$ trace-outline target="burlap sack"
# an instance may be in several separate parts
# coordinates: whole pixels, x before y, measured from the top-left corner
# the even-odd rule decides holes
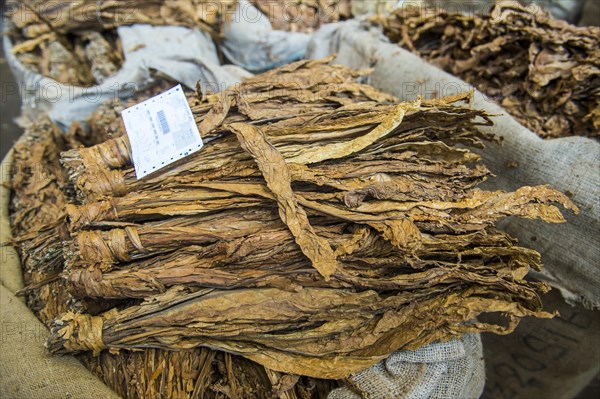
[[[1,249],[0,270],[0,325],[2,329],[0,337],[0,397],[5,398],[119,398],[116,394],[105,385],[72,356],[52,357],[45,353],[44,344],[48,335],[48,330],[29,310],[21,297],[14,295],[23,285],[18,255],[12,247],[6,245],[11,238],[8,211],[10,192],[5,185],[9,182],[11,159],[10,151],[0,166],[2,172],[0,190],[0,241],[3,245]]]
[[[569,301],[578,300],[594,307],[600,307],[600,275],[597,271],[600,257],[600,203],[597,198],[600,185],[600,142],[584,137],[574,137],[549,140],[543,140],[515,120],[501,107],[475,89],[473,108],[484,109],[495,116],[494,121],[495,125],[489,129],[502,142],[498,144],[491,143],[481,152],[485,165],[497,176],[490,180],[487,188],[493,189],[512,190],[525,185],[549,184],[572,197],[573,201],[582,209],[578,216],[567,214],[568,223],[560,225],[549,224],[521,219],[505,219],[500,226],[518,239],[521,245],[535,249],[541,253],[545,267],[542,278],[561,290]],[[356,68],[375,68],[367,80],[370,85],[406,100],[413,100],[420,96],[427,98],[452,94],[473,89],[469,84],[429,64],[417,56],[387,41],[378,29],[365,27],[358,21],[353,20],[324,26],[314,36],[310,44],[307,56],[311,58],[320,58],[337,52],[336,62]]]
[[[480,334],[467,334],[460,339],[442,343],[434,343],[416,350],[402,351],[395,352],[387,359],[351,377],[353,383],[367,393],[371,399],[386,399],[399,398],[422,399],[474,399],[480,397],[485,381],[485,373],[483,365],[482,348]],[[333,391],[328,395],[328,399],[361,399],[360,395],[348,387],[342,387]]]
[[[563,301],[558,291],[553,291],[542,298],[546,309],[560,311],[560,317],[548,320],[524,319],[513,334],[506,336],[499,336],[491,334],[483,334],[483,340],[487,381],[483,399],[530,398],[566,399],[573,398],[585,388],[600,371],[600,312],[587,310],[580,305],[570,306]]]
[[[268,17],[262,13],[247,0],[240,0],[236,9],[232,16],[224,22],[223,31],[224,38],[221,49],[229,61],[238,66],[254,73],[262,72],[303,58],[310,38],[310,34],[299,32],[287,32],[273,29]]]

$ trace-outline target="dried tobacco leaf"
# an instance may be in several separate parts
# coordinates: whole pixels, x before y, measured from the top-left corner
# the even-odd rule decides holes
[[[600,27],[578,27],[556,19],[540,9],[534,11],[513,1],[498,3],[488,15],[466,15],[449,13],[442,9],[433,10],[410,7],[399,9],[388,17],[378,17],[373,20],[382,25],[388,38],[434,64],[472,84],[485,94],[495,99],[522,124],[544,138],[552,138],[577,135],[598,137],[600,130]]]
[[[516,245],[515,241],[493,226],[500,217],[516,216],[556,223],[565,221],[555,204],[578,211],[567,197],[546,186],[523,187],[514,192],[485,191],[476,187],[490,175],[476,154],[455,145],[481,146],[486,136],[478,128],[492,123],[486,112],[456,106],[456,102],[469,101],[469,93],[435,101],[405,103],[354,81],[365,73],[330,64],[330,59],[297,62],[257,76],[221,93],[187,97],[206,143],[202,150],[154,175],[137,181],[133,172],[128,141],[120,125],[109,121],[117,137],[91,147],[65,151],[61,159],[78,199],[66,206],[72,239],[65,243],[66,270],[62,273],[74,297],[91,302],[105,300],[130,301],[104,312],[67,312],[57,319],[48,345],[52,352],[95,352],[154,348],[201,351],[201,347],[217,348],[262,364],[275,391],[287,394],[296,377],[278,377],[273,371],[316,377],[341,378],[377,362],[397,349],[414,349],[435,340],[448,340],[469,331],[511,332],[523,316],[552,317],[541,309],[538,293],[547,289],[546,285],[524,281],[529,268],[541,268],[539,253]],[[500,311],[508,317],[507,326],[474,322],[476,315]],[[236,392],[237,386],[212,386],[222,394]]]
[[[248,124],[237,123],[228,126],[236,135],[243,149],[252,155],[265,179],[267,187],[273,194],[279,206],[279,214],[282,220],[289,228],[302,252],[309,258],[313,266],[327,279],[336,271],[337,263],[335,255],[328,242],[316,234],[313,228],[310,224],[305,210],[299,205],[291,186],[292,181],[290,172],[287,166],[286,161],[276,148],[271,145],[263,133],[255,126]]]

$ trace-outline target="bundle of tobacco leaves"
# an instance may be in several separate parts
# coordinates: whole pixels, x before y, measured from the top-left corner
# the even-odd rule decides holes
[[[456,338],[469,331],[511,332],[523,316],[552,317],[541,309],[538,293],[548,287],[523,280],[530,267],[540,269],[540,254],[522,247],[495,226],[496,220],[507,215],[557,222],[565,221],[554,203],[578,211],[568,198],[547,186],[523,187],[514,192],[486,191],[476,187],[490,175],[476,154],[456,145],[480,146],[487,136],[478,127],[492,123],[485,112],[454,104],[470,100],[469,93],[439,100],[404,103],[355,80],[366,73],[335,65],[326,60],[297,62],[252,78],[219,94],[200,93],[187,97],[205,142],[203,149],[144,179],[136,180],[126,134],[93,146],[65,151],[61,158],[72,195],[66,207],[71,238],[64,242],[65,269],[61,272],[70,294],[77,301],[102,304],[93,310],[71,308],[55,321],[48,344],[50,351],[103,354],[91,367],[104,371],[113,360],[104,350],[126,354],[128,367],[156,361],[151,352],[138,356],[128,350],[151,349],[194,351],[200,356],[213,356],[201,348],[216,349],[260,363],[268,377],[272,371],[337,380],[369,366],[397,350],[417,348],[434,341]],[[508,318],[506,326],[476,322],[477,315],[498,311]],[[274,380],[297,391],[315,383],[277,374]],[[139,376],[146,381],[167,369],[149,365]],[[200,386],[180,380],[189,394],[211,379],[202,372]],[[204,371],[208,363],[193,356],[188,360]],[[223,356],[221,369],[238,357]],[[177,357],[163,357],[164,362],[178,362]],[[229,391],[239,383],[229,380]]]
[[[600,130],[600,27],[578,27],[556,19],[538,8],[535,12],[514,2],[502,2],[494,7],[489,15],[466,15],[449,13],[443,10],[433,10],[410,7],[396,10],[391,16],[374,18],[384,26],[384,32],[392,42],[396,42],[434,64],[472,84],[485,94],[495,99],[522,124],[544,138],[552,138],[576,135],[598,137]]]
[[[201,28],[216,38],[220,35],[222,22],[229,9],[235,5],[235,0],[153,1],[112,1],[108,0],[62,1],[49,2],[36,0],[18,2],[12,2],[10,17],[14,28],[9,31],[13,44],[12,51],[26,68],[56,80],[62,83],[84,87],[99,84],[119,70],[123,62],[123,54],[120,41],[116,33],[115,27],[139,23],[157,25],[178,25]]]
[[[351,18],[351,4],[350,0],[330,0],[326,1],[320,0],[252,0],[252,3],[264,14],[268,17],[274,29],[297,32],[312,32],[320,27],[322,24],[329,23]]]

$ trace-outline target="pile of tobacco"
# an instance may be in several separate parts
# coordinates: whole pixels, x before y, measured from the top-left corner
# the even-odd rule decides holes
[[[251,2],[265,15],[268,17],[274,29],[297,32],[312,32],[320,27],[322,24],[335,22],[346,19],[351,18],[351,0],[345,0],[252,0]]]
[[[135,24],[168,25],[196,27],[209,33],[215,38],[219,37],[224,19],[236,4],[236,0],[150,1],[124,1],[98,0],[71,1],[63,0],[50,2],[38,0],[27,0],[18,2],[12,1],[10,19],[13,28],[8,33],[12,40],[13,46],[12,51],[26,68],[62,83],[84,87],[102,83],[105,79],[115,74],[123,63],[123,55],[120,41],[116,32],[116,27]]]
[[[384,26],[384,32],[392,42],[396,42],[434,64],[472,84],[485,94],[495,99],[522,124],[544,138],[552,138],[577,135],[598,137],[600,130],[600,27],[578,27],[556,19],[539,9],[534,12],[513,2],[497,4],[488,15],[465,15],[412,7],[396,10],[391,16],[374,18]]]
[[[476,154],[458,145],[480,146],[487,136],[478,129],[492,122],[485,112],[457,105],[470,100],[469,94],[436,100],[404,103],[355,80],[368,73],[330,64],[330,59],[298,62],[261,74],[219,94],[188,93],[187,97],[205,144],[201,150],[148,177],[137,181],[131,162],[130,149],[116,110],[107,103],[90,121],[90,131],[99,132],[97,141],[75,126],[67,137],[46,119],[31,125],[14,149],[11,214],[14,239],[21,254],[28,306],[52,329],[47,348],[54,353],[74,353],[119,394],[128,397],[266,397],[299,398],[324,397],[346,377],[381,360],[396,350],[417,348],[437,340],[449,340],[471,331],[511,332],[523,316],[552,317],[542,310],[539,295],[547,286],[523,280],[530,268],[540,269],[540,254],[521,246],[494,225],[500,217],[514,216],[558,223],[565,221],[556,204],[577,212],[570,199],[546,186],[523,187],[514,192],[486,191],[476,187],[490,175]],[[501,312],[508,322],[502,326],[477,321],[478,314]]]

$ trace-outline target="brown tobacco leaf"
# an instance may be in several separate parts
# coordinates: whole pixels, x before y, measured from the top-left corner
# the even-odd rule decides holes
[[[308,220],[307,214],[298,203],[291,186],[291,175],[284,158],[268,141],[264,135],[258,128],[248,124],[237,123],[228,125],[236,135],[243,149],[252,155],[257,163],[269,189],[274,195],[279,207],[279,213],[282,220],[290,229],[303,253],[311,260],[312,264],[326,280],[334,273],[337,267],[337,261],[334,253],[327,241],[317,235]]]
[[[379,124],[367,134],[358,137],[352,140],[344,142],[335,142],[310,151],[301,151],[295,156],[289,157],[287,161],[291,163],[306,164],[316,163],[331,159],[342,158],[361,151],[362,150],[396,129],[402,121],[406,112],[412,109],[418,109],[420,104],[418,101],[413,104],[407,104],[403,103],[397,106],[386,115],[381,118]]]
[[[598,137],[600,124],[600,27],[578,27],[553,18],[547,13],[539,9],[533,12],[528,8],[512,1],[499,3],[487,15],[469,15],[455,14],[440,10],[422,10],[416,7],[399,9],[388,17],[378,17],[373,20],[383,25],[384,32],[392,42],[396,42],[434,64],[472,84],[485,94],[495,99],[522,124],[544,138],[552,138],[576,135]]]

